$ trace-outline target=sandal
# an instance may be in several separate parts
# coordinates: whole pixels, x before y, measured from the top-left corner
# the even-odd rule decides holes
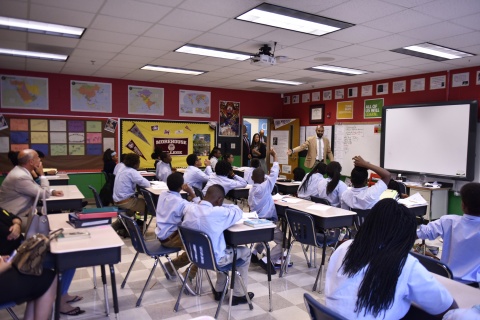
[[[75,295],[77,296],[74,296],[71,300],[65,301],[68,303],[73,303],[83,300],[83,297],[81,296]]]
[[[74,316],[79,315],[85,313],[85,310],[83,310],[78,307],[75,308],[69,311],[65,312],[60,311],[60,314]]]

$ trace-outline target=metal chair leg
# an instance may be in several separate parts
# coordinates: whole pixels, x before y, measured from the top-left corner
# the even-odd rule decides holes
[[[243,279],[238,271],[236,273],[240,280],[240,282],[242,286],[244,292],[248,303],[249,305],[250,310],[253,310],[253,305],[252,305],[250,297],[249,297],[247,289],[243,280]]]
[[[98,288],[97,287],[96,271],[95,266],[93,266],[93,279],[94,289]]]
[[[148,285],[155,270],[157,266],[159,259],[159,257],[155,257],[155,261],[150,273],[144,287],[138,300],[137,299],[136,307],[140,307],[143,296]]]
[[[139,253],[138,251],[135,255],[133,260],[131,264],[124,280],[121,285],[122,290],[123,289],[126,283],[130,273],[134,265],[139,254]]]

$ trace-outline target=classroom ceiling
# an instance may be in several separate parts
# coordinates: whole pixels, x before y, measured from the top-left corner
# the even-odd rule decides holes
[[[378,80],[480,65],[480,0],[284,0],[268,1],[244,0],[0,0],[0,15],[88,28],[81,39],[75,39],[0,29],[0,47],[70,54],[69,59],[63,62],[0,56],[0,68],[158,82],[276,93],[285,93]],[[264,2],[274,4],[354,24],[355,26],[322,36],[315,36],[237,20],[233,18]],[[275,56],[288,56],[288,61],[271,66],[251,65],[249,61],[238,61],[173,52],[185,43],[256,53],[262,45],[277,42]],[[428,42],[472,53],[477,56],[443,62],[438,62],[396,53],[389,50],[424,42]],[[371,71],[365,75],[347,76],[304,70],[320,64],[328,64]],[[195,76],[139,70],[145,64],[187,68],[209,71],[203,75]],[[251,81],[257,78],[271,78],[306,82],[299,86],[275,85]]]

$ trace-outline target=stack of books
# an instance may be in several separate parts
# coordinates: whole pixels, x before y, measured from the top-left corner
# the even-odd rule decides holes
[[[256,228],[266,226],[273,225],[273,224],[270,220],[264,219],[245,219],[244,222],[245,225]]]
[[[89,227],[101,225],[110,224],[113,217],[118,217],[118,207],[104,207],[102,208],[85,208],[80,212],[69,213],[69,219],[68,223],[75,228]]]

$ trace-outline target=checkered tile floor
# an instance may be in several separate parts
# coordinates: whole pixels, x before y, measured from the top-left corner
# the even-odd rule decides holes
[[[120,311],[119,318],[124,319],[161,319],[178,320],[189,319],[205,315],[214,317],[217,305],[211,293],[200,296],[191,296],[183,295],[179,310],[176,314],[173,310],[180,288],[179,283],[168,281],[158,265],[143,298],[141,307],[134,307],[144,285],[153,264],[154,260],[145,255],[140,255],[131,273],[124,289],[119,288],[135,255],[135,251],[129,239],[125,239],[125,245],[122,249],[122,258],[121,263],[115,265],[115,270]],[[248,291],[256,293],[253,302],[254,310],[249,310],[248,305],[241,305],[232,307],[232,318],[237,320],[246,319],[266,319],[291,320],[309,319],[303,300],[303,293],[310,293],[320,301],[324,303],[324,295],[311,291],[319,268],[308,268],[300,245],[296,243],[292,251],[292,258],[293,266],[289,268],[288,274],[281,278],[276,275],[272,276],[272,285],[273,311],[268,313],[268,287],[266,274],[257,264],[251,264],[249,270],[249,280]],[[93,267],[77,269],[75,276],[69,291],[70,294],[84,296],[83,300],[73,305],[87,311],[83,314],[78,316],[62,316],[62,319],[105,319],[103,290],[102,286],[100,268],[96,267],[97,289],[93,289]],[[219,319],[227,319],[228,302],[224,302]],[[155,239],[154,229],[155,219],[147,232],[147,239]],[[111,297],[111,290],[109,285],[108,289],[110,300],[110,318],[115,319]],[[14,307],[17,316],[22,317],[25,305]],[[12,318],[3,309],[0,313],[0,320]],[[204,277],[203,286],[205,292],[209,291],[208,281]],[[317,250],[317,266],[321,261],[321,250]],[[107,283],[110,285],[110,278],[107,270]],[[331,255],[331,249],[327,249],[327,256]],[[216,275],[210,272],[213,282]]]

